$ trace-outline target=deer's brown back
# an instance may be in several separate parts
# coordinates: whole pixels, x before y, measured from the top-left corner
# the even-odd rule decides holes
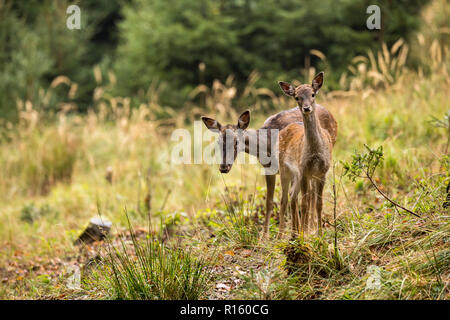
[[[282,111],[268,118],[264,123],[262,129],[276,129],[281,130],[285,128],[289,125],[296,122],[303,122],[303,117],[301,112],[298,107],[294,107],[294,108]],[[332,115],[327,109],[320,105],[316,103],[316,110],[319,121],[322,128],[328,132],[331,139],[333,146],[336,142],[337,130],[337,125],[336,121]]]

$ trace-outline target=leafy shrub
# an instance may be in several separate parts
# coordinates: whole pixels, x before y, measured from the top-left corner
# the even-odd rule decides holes
[[[59,213],[52,208],[52,207],[47,204],[44,205],[39,207],[36,206],[32,203],[25,205],[21,210],[20,216],[20,220],[21,220],[25,222],[31,223],[38,219],[42,217],[48,216],[50,215],[57,216]]]

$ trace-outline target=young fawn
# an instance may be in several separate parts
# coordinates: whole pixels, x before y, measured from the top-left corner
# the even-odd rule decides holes
[[[218,143],[221,144],[219,150],[221,150],[221,162],[219,168],[220,172],[227,173],[231,170],[233,163],[239,152],[243,151],[257,157],[263,167],[269,168],[274,164],[278,167],[277,153],[271,151],[273,146],[269,141],[277,141],[278,137],[278,132],[290,124],[304,120],[301,111],[296,107],[291,109],[280,112],[266,119],[263,125],[260,129],[247,129],[250,121],[250,112],[246,111],[239,117],[236,124],[221,125],[217,120],[207,117],[202,117],[202,120],[207,128],[219,133]],[[273,201],[277,170],[266,170],[265,175],[265,179],[267,188],[265,217],[264,226],[264,235],[267,235],[270,219],[273,209]],[[336,123],[333,117],[326,109],[317,104],[316,112],[322,127],[329,131],[331,136],[335,138],[337,128]],[[260,152],[266,152],[266,157],[271,159],[268,163],[261,161]],[[272,133],[276,136],[271,137]],[[243,134],[238,133],[241,130]]]
[[[284,82],[278,83],[285,94],[295,99],[303,116],[303,125],[299,123],[292,123],[279,133],[279,166],[282,190],[279,235],[281,237],[285,223],[284,218],[288,200],[289,185],[292,184],[290,191],[290,206],[292,218],[292,227],[294,234],[307,233],[309,226],[308,221],[311,213],[316,209],[317,217],[318,234],[322,235],[322,217],[321,219],[323,200],[322,198],[326,175],[331,163],[332,151],[336,136],[324,128],[318,119],[315,98],[323,83],[323,72],[320,72],[313,80],[311,85],[303,84],[295,88],[291,84]],[[301,192],[301,217],[298,215],[298,193]]]

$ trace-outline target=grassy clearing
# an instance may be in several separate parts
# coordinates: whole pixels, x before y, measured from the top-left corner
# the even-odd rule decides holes
[[[260,240],[260,234],[264,216],[264,179],[257,165],[235,165],[229,174],[221,175],[215,166],[203,165],[171,165],[170,152],[175,142],[170,139],[171,130],[186,126],[193,132],[192,122],[202,114],[215,115],[224,122],[236,120],[236,114],[247,106],[232,108],[235,89],[231,80],[204,92],[205,107],[189,102],[183,112],[175,112],[158,104],[157,93],[150,92],[148,103],[131,110],[129,98],[104,96],[100,87],[96,92],[96,104],[85,117],[64,110],[47,119],[28,102],[19,103],[20,123],[16,126],[6,124],[1,131],[0,158],[0,244],[0,297],[6,298],[141,299],[253,298],[260,299],[449,299],[449,210],[442,208],[450,175],[448,118],[450,96],[449,59],[448,48],[424,43],[422,48],[429,56],[426,72],[415,72],[404,67],[402,55],[407,55],[406,45],[400,42],[395,48],[383,48],[380,54],[357,59],[343,83],[347,85],[345,92],[320,92],[318,101],[332,112],[340,126],[334,151],[335,175],[329,174],[325,192],[324,215],[325,230],[323,238],[274,240],[278,223],[272,218],[270,240]],[[383,145],[384,160],[374,173],[374,181],[392,199],[419,214],[420,218],[409,215],[381,197],[366,179],[357,178],[353,181],[344,177],[344,162],[350,162],[355,151],[362,152],[365,144],[375,148]],[[88,221],[99,210],[116,225],[111,241],[81,248],[72,243]],[[268,105],[278,106],[276,111],[292,107],[291,102],[270,92],[253,88],[250,83],[245,92],[254,98],[251,127],[257,128],[271,112]],[[68,269],[71,264],[81,268],[81,288],[72,290],[67,287]],[[128,224],[124,206],[133,225],[148,226],[149,217],[153,229],[144,237],[135,236],[139,228],[130,230],[127,239],[121,237]],[[155,114],[170,113],[166,120],[156,119]],[[275,196],[277,214],[280,190],[278,184]],[[367,284],[378,281],[374,288]],[[337,197],[331,190],[334,183]]]

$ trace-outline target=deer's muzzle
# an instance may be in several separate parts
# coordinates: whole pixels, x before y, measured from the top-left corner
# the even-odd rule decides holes
[[[231,169],[232,165],[228,164],[220,164],[219,169],[220,172],[223,173],[228,173]]]

